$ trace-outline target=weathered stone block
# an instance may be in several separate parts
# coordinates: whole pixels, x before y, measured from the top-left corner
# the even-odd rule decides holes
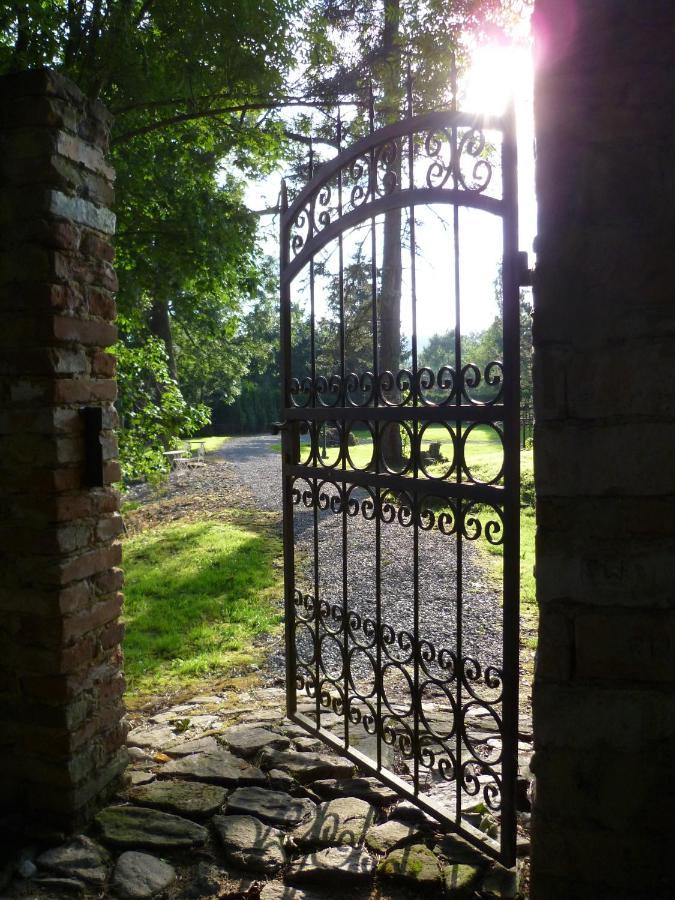
[[[535,430],[535,441],[537,456],[535,468],[535,482],[538,496],[642,496],[647,495],[658,496],[664,493],[664,472],[668,471],[672,461],[672,449],[675,445],[675,421],[642,421],[639,428],[631,422],[584,423],[571,418],[566,424],[556,423],[538,424]],[[639,478],[630,467],[629,459],[639,466]]]
[[[79,379],[62,379],[54,383],[52,390],[52,395],[55,402],[61,404],[85,404],[97,401],[115,401],[117,394],[117,384],[112,380],[81,378]]]
[[[606,747],[594,753],[574,749],[539,751],[532,765],[537,777],[537,809],[541,815],[571,817],[578,815],[583,822],[604,827],[603,820],[615,831],[627,831],[632,828],[638,831],[658,830],[658,823],[667,820],[675,795],[675,786],[662,776],[670,767],[667,753],[657,743],[639,751],[625,752]],[[649,752],[653,765],[643,765],[645,751]],[[617,790],[617,785],[626,785],[626,790]]]
[[[560,685],[538,681],[534,688],[534,715],[535,751],[551,748],[576,748],[581,751],[593,753],[604,747],[627,752],[639,751],[642,747],[675,741],[675,695],[619,682],[612,684],[609,678],[606,686],[599,686],[586,684]],[[556,715],[546,715],[548,709],[554,710]]]
[[[114,234],[115,230],[116,218],[114,213],[104,207],[100,207],[89,201],[82,198],[67,195],[60,191],[52,190],[47,193],[45,199],[45,210],[55,216],[59,216],[89,227],[108,235]]]
[[[585,613],[577,616],[574,623],[576,659],[575,676],[581,679],[596,679],[605,680],[610,674],[613,679],[635,684],[644,682],[663,683],[675,683],[675,610],[646,611],[642,610],[610,610],[594,613]]]
[[[579,883],[572,896],[590,900],[600,895],[615,896],[611,891],[626,891],[626,885],[636,886],[640,893],[666,899],[675,871],[672,855],[667,852],[653,829],[633,830],[627,834],[586,823],[578,816],[559,816],[552,819],[535,814],[534,828],[540,839],[533,845],[532,860],[532,892],[538,897],[549,897],[540,888],[539,883],[548,885],[550,877],[561,871],[568,880]]]
[[[100,317],[106,319],[112,319],[116,314],[116,305],[112,293],[104,289],[88,285],[84,287],[87,309],[91,315]]]
[[[672,605],[672,579],[670,573],[670,563],[675,548],[672,539],[655,542],[616,538],[613,547],[607,547],[611,535],[607,534],[594,546],[589,539],[594,530],[585,530],[581,533],[588,539],[586,547],[577,549],[577,539],[566,546],[559,535],[547,535],[544,531],[537,536],[537,600],[541,605],[564,600],[586,606],[668,607]]]
[[[96,350],[92,355],[90,363],[90,369],[92,376],[102,378],[112,378],[115,376],[117,359],[113,354],[99,350]]]
[[[540,612],[538,634],[538,651],[536,659],[536,673],[539,680],[564,682],[570,679],[574,665],[573,622],[570,616],[550,611],[543,607]]]
[[[117,327],[109,322],[96,319],[84,319],[72,316],[56,316],[53,320],[53,330],[54,336],[57,340],[76,343],[82,345],[89,346],[106,347],[112,345],[117,339]]]

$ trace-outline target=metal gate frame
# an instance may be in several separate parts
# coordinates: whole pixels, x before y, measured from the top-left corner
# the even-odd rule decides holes
[[[518,727],[519,573],[519,292],[524,256],[518,252],[515,116],[512,107],[502,117],[480,117],[454,110],[412,116],[374,131],[372,110],[370,134],[325,163],[289,206],[282,186],[280,285],[281,294],[283,509],[287,691],[287,716],[314,735],[507,867],[515,864]],[[337,614],[344,637],[343,654],[344,690],[335,683],[337,698],[327,689],[320,670],[319,633],[330,615],[319,598],[301,594],[295,583],[293,506],[301,501],[315,510],[322,502],[320,485],[329,481],[340,496],[336,511],[346,522],[355,505],[350,493],[355,485],[368,490],[373,501],[366,514],[382,519],[384,491],[399,491],[409,499],[415,542],[415,617],[409,658],[416,690],[429,653],[438,651],[419,634],[420,600],[417,589],[417,537],[425,516],[424,497],[431,493],[444,497],[454,515],[448,526],[456,537],[460,559],[462,542],[474,538],[476,504],[486,504],[497,514],[492,536],[503,537],[503,645],[501,670],[462,656],[461,635],[462,583],[457,583],[458,647],[446,659],[456,700],[452,741],[458,749],[445,760],[431,760],[457,783],[455,812],[431,803],[419,789],[418,772],[430,762],[424,751],[426,724],[419,694],[415,699],[405,751],[414,761],[413,787],[381,764],[381,742],[391,743],[392,735],[384,732],[381,705],[382,656],[388,637],[380,617],[379,575],[376,620],[370,624],[377,660],[375,692],[378,707],[362,726],[377,736],[377,758],[368,757],[350,745],[350,727],[359,723],[350,706],[347,649],[349,634],[347,597]],[[294,279],[322,247],[349,228],[370,219],[374,233],[375,217],[396,207],[411,209],[413,324],[415,319],[414,246],[414,207],[447,203],[453,208],[456,323],[455,367],[446,366],[437,374],[417,367],[416,335],[413,330],[411,370],[391,374],[377,371],[377,333],[373,337],[375,359],[372,373],[349,373],[344,370],[344,335],[341,343],[342,371],[325,376],[316,372],[313,346],[311,375],[300,382],[291,371],[291,287]],[[459,308],[459,208],[470,207],[503,219],[503,323],[504,361],[490,363],[483,373],[471,363],[462,365]],[[458,440],[457,478],[440,483],[420,477],[418,435],[429,422],[450,422],[458,435],[478,423],[491,423],[502,435],[505,455],[500,484],[463,480],[463,441]],[[461,762],[468,743],[462,717],[481,679],[502,689],[497,701],[483,702],[497,721],[502,742],[495,787],[480,785],[481,760]],[[411,421],[411,477],[391,473],[380,460],[379,438],[387,422]],[[373,424],[375,472],[347,469],[347,430],[350,422],[365,420]],[[462,821],[461,796],[480,792],[502,819],[498,843]],[[319,433],[324,422],[339,421],[341,464],[330,471],[318,464]],[[298,672],[294,631],[300,620],[314,628],[316,675]],[[501,135],[501,197],[490,196],[486,189],[493,173],[486,149],[485,132]],[[320,726],[320,709],[332,708],[344,719],[344,740]],[[470,391],[482,378],[498,390],[491,403],[475,402]],[[300,687],[317,704],[314,719],[298,711],[297,692]],[[309,429],[313,446],[306,464],[299,463],[300,428]],[[443,403],[428,402],[429,379],[449,392]],[[423,184],[416,184],[416,152],[428,162]],[[398,376],[405,400],[393,403],[387,390]],[[303,498],[293,486],[300,477],[312,488]],[[404,185],[401,165],[407,145],[408,183]],[[363,404],[354,401],[354,391],[365,397]],[[343,536],[343,566],[348,550]]]

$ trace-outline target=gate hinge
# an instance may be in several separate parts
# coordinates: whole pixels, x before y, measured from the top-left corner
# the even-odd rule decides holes
[[[533,285],[534,270],[529,268],[528,261],[528,255],[526,251],[518,251],[516,254],[516,278],[517,282],[520,287],[531,286]]]

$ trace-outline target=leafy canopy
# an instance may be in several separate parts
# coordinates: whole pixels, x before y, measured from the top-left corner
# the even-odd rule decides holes
[[[26,0],[0,9],[0,72],[43,66],[55,67],[74,80],[89,97],[101,99],[115,115],[111,158],[117,172],[117,256],[121,341],[118,347],[123,430],[119,440],[126,477],[143,474],[143,458],[154,469],[163,448],[205,420],[199,401],[220,386],[221,400],[234,398],[252,350],[246,349],[243,325],[246,304],[255,300],[269,276],[262,270],[255,244],[256,221],[243,202],[243,176],[267,173],[281,152],[280,125],[269,108],[283,97],[285,75],[295,56],[291,21],[300,7],[297,0],[77,0]],[[236,359],[227,348],[239,343]]]

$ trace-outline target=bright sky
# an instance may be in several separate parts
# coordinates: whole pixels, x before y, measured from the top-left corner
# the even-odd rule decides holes
[[[519,225],[520,248],[531,254],[536,225],[536,209],[534,188],[533,81],[533,65],[529,46],[485,46],[475,49],[472,64],[462,81],[459,105],[466,112],[502,114],[512,96],[515,102],[518,134]],[[452,236],[448,209],[416,208],[418,254],[416,263],[418,340],[421,348],[432,334],[449,330],[454,324],[451,269]],[[462,333],[483,330],[491,323],[497,312],[494,296],[494,284],[502,252],[501,220],[486,213],[462,209],[460,213],[460,262],[462,309]],[[246,199],[252,209],[274,205],[278,196],[280,173],[250,186]],[[278,257],[278,219],[263,221],[264,248],[271,256]],[[409,336],[411,331],[410,305],[404,298],[409,295],[408,273],[404,263],[402,330]],[[318,286],[317,293],[320,312],[322,290]]]

